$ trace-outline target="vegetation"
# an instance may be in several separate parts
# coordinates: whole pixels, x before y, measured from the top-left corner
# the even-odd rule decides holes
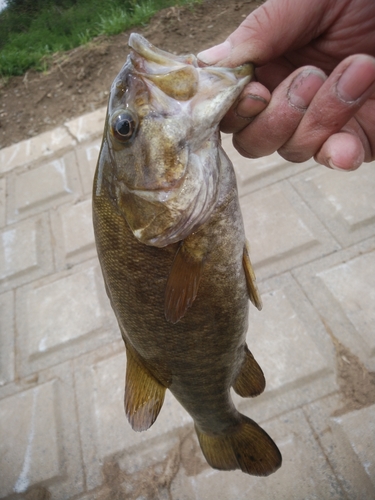
[[[97,35],[115,35],[133,26],[147,23],[157,11],[169,6],[196,3],[200,0],[45,0],[8,0],[8,7],[0,13],[0,76],[5,77],[13,75],[21,75],[30,68],[41,70],[46,69],[47,57],[53,53],[65,51],[87,43]]]

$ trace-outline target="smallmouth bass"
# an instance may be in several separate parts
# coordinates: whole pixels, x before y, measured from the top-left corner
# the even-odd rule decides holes
[[[231,386],[242,397],[252,397],[261,393],[265,386],[264,374],[246,345],[249,298],[260,309],[261,303],[247,249],[233,166],[221,147],[218,124],[252,76],[252,66],[248,64],[234,69],[210,67],[200,68],[194,55],[176,56],[155,48],[140,35],[132,34],[129,39],[130,55],[111,87],[103,139],[93,185],[93,219],[97,248],[107,292],[118,321],[126,349],[125,411],[132,428],[138,431],[146,430],[154,423],[163,405],[167,387],[192,417],[203,454],[212,467],[223,470],[240,469],[249,474],[267,476],[281,466],[281,455],[275,443],[260,426],[236,410],[230,396]]]

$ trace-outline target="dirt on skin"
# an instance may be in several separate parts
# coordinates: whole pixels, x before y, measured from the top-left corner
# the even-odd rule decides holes
[[[30,70],[24,76],[13,77],[6,82],[0,82],[0,149],[19,142],[61,125],[71,119],[106,105],[111,83],[125,62],[128,52],[127,41],[132,30],[141,34],[157,47],[177,54],[196,53],[215,44],[222,42],[261,2],[251,1],[206,0],[191,7],[174,7],[166,9],[156,14],[147,26],[139,26],[114,37],[98,37],[88,45],[65,53],[55,55],[49,62],[49,70],[43,73]]]

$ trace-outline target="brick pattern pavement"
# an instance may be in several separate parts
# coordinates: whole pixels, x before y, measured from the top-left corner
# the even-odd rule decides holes
[[[333,172],[310,161],[299,165],[290,164],[276,155],[250,162],[236,154],[227,135],[222,142],[235,163],[246,230],[264,304],[262,313],[251,308],[248,341],[267,378],[266,393],[251,401],[234,396],[239,409],[259,422],[272,435],[283,453],[283,468],[268,478],[254,478],[237,471],[225,473],[211,470],[202,458],[189,416],[169,393],[157,422],[147,433],[134,433],[125,419],[123,404],[125,353],[117,326],[106,296],[96,255],[91,219],[91,185],[101,138],[105,109],[100,110],[72,121],[59,128],[0,151],[0,499],[42,499],[233,500],[256,498],[260,500],[351,499],[375,499],[375,393],[360,400],[345,390],[359,373],[374,389],[375,353],[375,164],[369,164],[350,174]]]

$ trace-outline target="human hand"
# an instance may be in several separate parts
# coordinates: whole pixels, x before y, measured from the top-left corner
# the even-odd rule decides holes
[[[375,159],[375,0],[365,0],[269,0],[251,14],[223,43],[197,55],[203,63],[233,67],[251,60],[257,67],[256,72],[257,82],[251,82],[243,92],[235,108],[230,111],[223,120],[221,125],[222,131],[234,133],[233,143],[242,155],[252,158],[268,155],[276,151],[287,160],[297,162],[304,161],[314,156],[317,161],[331,168],[350,170],[358,168],[362,162]]]

